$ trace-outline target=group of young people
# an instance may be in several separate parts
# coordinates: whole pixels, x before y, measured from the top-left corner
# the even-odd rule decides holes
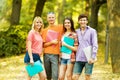
[[[93,66],[95,61],[98,48],[97,35],[97,31],[89,26],[88,25],[88,17],[84,14],[80,14],[78,17],[78,23],[80,24],[79,28],[75,30],[74,27],[74,23],[72,19],[73,18],[66,17],[63,21],[63,25],[56,25],[55,22],[55,15],[53,12],[49,12],[47,15],[48,27],[43,29],[44,25],[42,19],[39,17],[35,17],[33,21],[32,28],[29,32],[27,37],[26,48],[26,53],[24,59],[24,63],[29,64],[27,63],[34,64],[37,60],[41,60],[39,61],[44,64],[44,68],[45,68],[42,72],[38,73],[39,77],[40,80],[65,80],[65,76],[67,80],[78,80],[83,70],[84,67],[85,69],[85,78],[86,80],[90,80],[90,75],[92,74]],[[58,33],[58,38],[51,41],[48,41],[47,39],[48,31],[50,30],[54,31]],[[85,48],[89,46],[92,46],[92,54],[90,60],[88,61],[83,50]],[[73,45],[69,45],[68,43],[64,41],[65,37],[69,37],[73,39]],[[71,52],[69,52],[62,50],[61,49],[62,46],[64,46],[71,50]],[[42,61],[40,57],[40,56],[42,53],[43,51],[43,63]],[[31,80],[31,78],[28,74],[28,80]],[[51,36],[53,36],[52,34]]]

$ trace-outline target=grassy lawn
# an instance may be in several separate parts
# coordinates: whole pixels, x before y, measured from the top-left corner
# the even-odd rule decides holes
[[[19,56],[13,56],[8,58],[4,58],[0,59],[0,80],[26,80],[26,77],[25,66],[23,62],[24,54],[23,54]],[[99,44],[99,49],[97,57],[98,55],[98,61],[95,63],[92,77],[91,76],[91,80],[120,80],[120,74],[113,74],[112,71],[110,59],[109,58],[109,62],[108,64],[104,64],[104,51],[105,49],[103,44]],[[32,80],[38,80],[38,76],[36,76],[38,75],[34,76]],[[80,78],[82,80],[84,80],[84,71],[82,75]]]

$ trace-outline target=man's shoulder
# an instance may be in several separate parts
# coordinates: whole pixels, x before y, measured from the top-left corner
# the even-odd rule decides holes
[[[57,24],[59,25],[55,25],[54,30],[58,32],[63,32],[63,25],[61,24]]]
[[[92,28],[93,27],[88,26],[88,29],[92,31],[95,31],[96,33],[96,29]]]
[[[48,27],[47,27],[42,30],[45,31],[46,31],[50,28]]]
[[[57,27],[55,28],[59,29],[63,29],[63,25],[61,24],[59,24],[55,26]]]
[[[81,30],[79,29],[74,30],[77,32]]]
[[[58,24],[57,26],[59,27],[63,27],[63,24]]]

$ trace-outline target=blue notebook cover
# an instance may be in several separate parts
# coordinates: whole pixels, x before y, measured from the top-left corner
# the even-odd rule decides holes
[[[64,37],[63,41],[69,45],[72,46],[74,45],[74,39],[69,37]],[[60,50],[60,51],[64,53],[71,54],[72,52],[73,51],[65,46],[62,46]]]
[[[27,72],[28,72],[29,76],[31,76],[31,77],[43,71],[42,63],[38,60],[39,61],[34,62],[33,66],[32,64],[31,66],[30,64],[25,67]]]

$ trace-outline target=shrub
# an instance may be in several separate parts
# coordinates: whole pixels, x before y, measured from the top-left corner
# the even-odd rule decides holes
[[[26,37],[29,29],[26,29],[30,27],[19,25],[15,26],[13,26],[8,29],[8,30],[4,32],[0,32],[0,38],[1,36],[0,41],[0,57],[10,56],[14,55],[18,55],[24,52],[25,52]]]

